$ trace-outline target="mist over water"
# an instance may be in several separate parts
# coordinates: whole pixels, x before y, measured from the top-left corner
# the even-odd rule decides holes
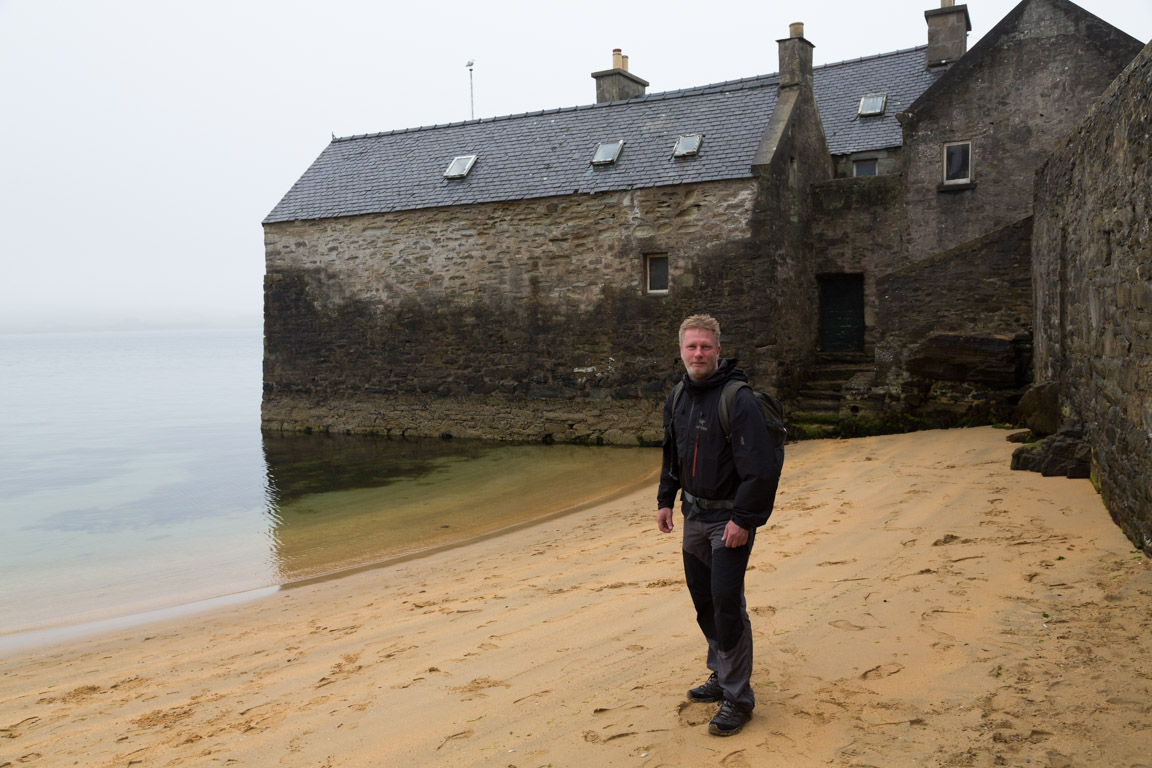
[[[159,609],[275,585],[375,562],[487,533],[571,507],[646,480],[659,465],[654,449],[497,444],[438,440],[399,441],[341,436],[262,436],[259,430],[262,336],[256,330],[0,335],[0,476],[0,634],[70,624]]]

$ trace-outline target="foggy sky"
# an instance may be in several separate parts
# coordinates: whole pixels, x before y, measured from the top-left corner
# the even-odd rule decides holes
[[[649,93],[777,72],[777,39],[787,37],[789,22],[803,21],[818,65],[925,44],[925,12],[939,1],[891,0],[796,2],[721,0],[706,3],[590,0],[582,3],[470,2],[383,3],[366,0],[204,0],[194,3],[159,0],[0,0],[0,330],[242,324],[259,325],[262,310],[263,242],[261,221],[334,136],[344,136],[465,120],[471,115],[467,60],[475,59],[473,100],[477,119],[595,102],[591,72],[611,68],[611,49],[623,48],[633,73],[649,81]],[[1083,0],[1078,4],[1145,42],[1152,38],[1152,0]],[[1007,0],[970,0],[970,48],[1016,4]]]

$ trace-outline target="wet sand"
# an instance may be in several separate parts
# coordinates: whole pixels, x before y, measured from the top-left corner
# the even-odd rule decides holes
[[[655,531],[655,485],[572,514],[426,557],[281,591],[263,600],[0,658],[0,766],[548,766],[1152,766],[1152,568],[1115,527],[1089,483],[1008,470],[1011,446],[1000,429],[984,428],[790,445],[776,513],[756,541],[747,597],[757,644],[755,717],[742,733],[725,740],[707,735],[706,725],[716,705],[690,704],[683,692],[706,677],[702,644],[682,581],[678,536]]]

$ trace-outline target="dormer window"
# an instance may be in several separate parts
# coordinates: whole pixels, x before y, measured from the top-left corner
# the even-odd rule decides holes
[[[883,115],[886,107],[886,94],[869,94],[862,97],[859,105],[858,112],[858,116],[874,116]]]
[[[677,140],[674,146],[673,157],[684,157],[697,155],[702,144],[703,134],[681,135]]]
[[[613,142],[601,142],[598,145],[591,163],[597,166],[614,164],[619,156],[624,142],[622,140]]]
[[[458,156],[454,157],[447,169],[443,174],[445,178],[464,178],[468,173],[477,159],[477,155],[472,155]]]

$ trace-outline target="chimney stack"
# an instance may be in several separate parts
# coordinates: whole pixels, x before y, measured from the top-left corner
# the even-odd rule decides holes
[[[626,99],[645,95],[648,82],[628,72],[628,57],[622,54],[621,49],[614,49],[612,53],[613,68],[608,70],[593,72],[591,75],[596,82],[596,103],[600,103]]]
[[[967,52],[967,33],[971,31],[971,24],[966,5],[954,5],[954,0],[941,0],[941,8],[925,11],[925,16],[928,26],[928,46],[926,52],[926,64],[929,68],[950,66]]]
[[[811,89],[813,77],[813,44],[804,38],[804,23],[797,22],[789,25],[789,37],[778,41],[779,51],[779,85],[781,89],[798,86],[805,83]]]

